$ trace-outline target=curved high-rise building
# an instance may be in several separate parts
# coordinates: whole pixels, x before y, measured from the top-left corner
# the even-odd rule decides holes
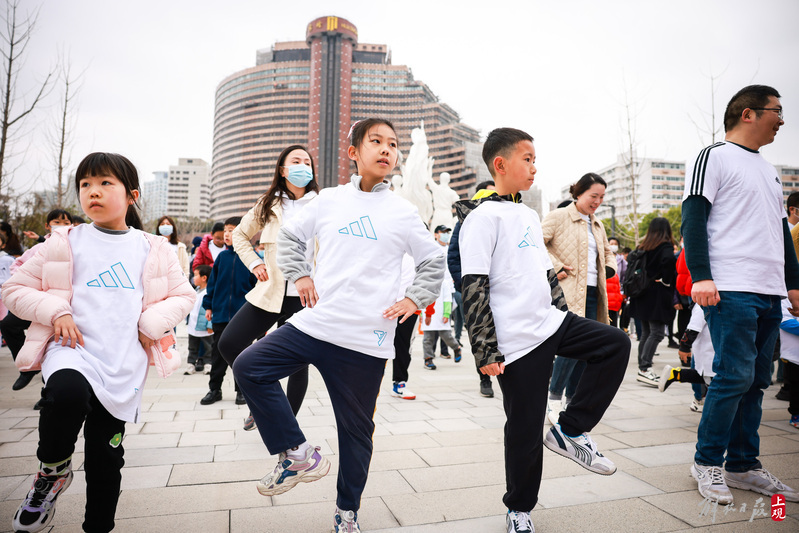
[[[347,181],[354,168],[346,155],[348,130],[353,121],[375,116],[387,118],[396,126],[402,152],[406,154],[411,144],[410,131],[424,121],[431,157],[435,158],[434,175],[449,171],[452,187],[464,197],[478,178],[487,179],[487,172],[481,160],[478,131],[462,123],[457,113],[439,100],[425,84],[414,79],[408,66],[392,64],[387,45],[358,43],[357,27],[345,19],[331,16],[314,19],[306,28],[305,41],[275,43],[271,48],[257,51],[256,66],[232,74],[221,81],[216,91],[211,189],[211,216],[217,219],[244,214],[271,184],[277,155],[289,144],[302,144],[307,146],[316,163],[318,180],[323,188]]]

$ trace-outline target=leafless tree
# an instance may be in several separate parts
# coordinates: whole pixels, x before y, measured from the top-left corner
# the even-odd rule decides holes
[[[689,118],[695,127],[701,143],[703,146],[707,146],[706,136],[710,136],[711,144],[716,143],[716,136],[722,132],[723,124],[717,124],[716,119],[716,113],[715,100],[718,87],[718,80],[726,71],[726,67],[721,73],[717,75],[713,73],[712,68],[709,76],[710,86],[710,112],[702,111],[699,105],[702,115],[701,122],[699,122],[689,115]]]
[[[79,92],[83,72],[73,76],[71,62],[65,54],[61,54],[58,73],[58,81],[63,90],[59,103],[58,114],[53,128],[48,136],[50,143],[54,149],[54,160],[57,176],[56,207],[64,207],[64,197],[65,191],[68,186],[64,184],[64,173],[70,162],[72,136],[77,122],[76,109],[76,99]]]
[[[637,186],[638,172],[635,147],[637,143],[634,130],[634,120],[632,107],[630,103],[627,87],[625,81],[624,88],[624,117],[625,127],[623,125],[625,149],[622,153],[622,159],[624,162],[628,177],[630,178],[632,211],[628,218],[633,231],[633,238],[635,245],[638,245],[640,238],[639,232],[638,197],[636,188]]]
[[[19,0],[8,0],[3,26],[0,30],[0,52],[3,61],[2,76],[2,90],[0,94],[0,158],[0,192],[9,175],[8,160],[11,155],[9,147],[25,118],[29,116],[50,90],[53,71],[48,72],[44,79],[37,87],[28,93],[28,97],[19,98],[17,91],[17,83],[20,72],[24,65],[23,57],[34,31],[38,16],[38,10],[18,18]]]

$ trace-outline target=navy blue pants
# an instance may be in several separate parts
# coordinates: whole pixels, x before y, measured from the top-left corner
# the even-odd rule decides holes
[[[337,486],[337,504],[340,509],[358,511],[372,455],[375,405],[387,361],[309,337],[289,323],[263,338],[243,351],[234,362],[233,372],[255,420],[263,441],[271,454],[277,454],[299,445],[306,441],[278,380],[293,374],[308,364],[313,364],[319,371],[325,382],[332,404],[337,426],[339,446],[339,466]]]

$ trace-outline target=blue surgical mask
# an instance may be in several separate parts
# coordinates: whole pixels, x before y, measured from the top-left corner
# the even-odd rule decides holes
[[[256,250],[255,252],[262,260],[264,257],[264,250]]]
[[[173,232],[173,226],[171,225],[160,225],[158,229],[161,235],[166,237],[170,236]]]
[[[450,241],[451,234],[448,232],[446,233],[440,233],[439,236],[439,240],[447,245]]]
[[[288,166],[288,174],[287,179],[294,185],[298,187],[305,187],[313,178],[313,173],[310,166],[302,164],[297,164]]]

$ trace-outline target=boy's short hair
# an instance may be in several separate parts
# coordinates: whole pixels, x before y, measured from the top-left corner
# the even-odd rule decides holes
[[[71,214],[67,211],[62,209],[54,209],[49,212],[46,218],[46,222],[48,226],[51,221],[60,219],[65,218],[71,223],[73,222],[73,218]]]
[[[236,216],[232,217],[230,217],[224,221],[224,226],[232,225],[233,226],[237,226],[240,224],[242,217]]]
[[[200,265],[194,269],[202,278],[203,276],[207,278],[209,277],[212,271],[212,267],[208,265]]]
[[[72,221],[73,225],[84,224],[86,220],[82,217],[78,215],[73,215],[72,217]]]
[[[212,234],[219,232],[224,232],[224,223],[220,222],[216,222],[213,226],[211,231],[211,235]]]
[[[792,208],[790,207],[799,208],[799,191],[795,191],[790,194],[787,200],[786,207],[787,208]]]
[[[724,128],[726,133],[732,130],[740,121],[743,110],[747,108],[752,109],[765,107],[768,103],[769,97],[781,98],[780,93],[775,89],[771,87],[763,85],[750,85],[740,90],[732,97],[727,106],[724,115]],[[755,111],[757,117],[761,117],[762,110]]]
[[[492,176],[494,176],[493,160],[498,156],[507,157],[519,142],[526,141],[533,142],[533,137],[521,130],[513,128],[497,128],[489,133],[483,146],[482,157]]]

